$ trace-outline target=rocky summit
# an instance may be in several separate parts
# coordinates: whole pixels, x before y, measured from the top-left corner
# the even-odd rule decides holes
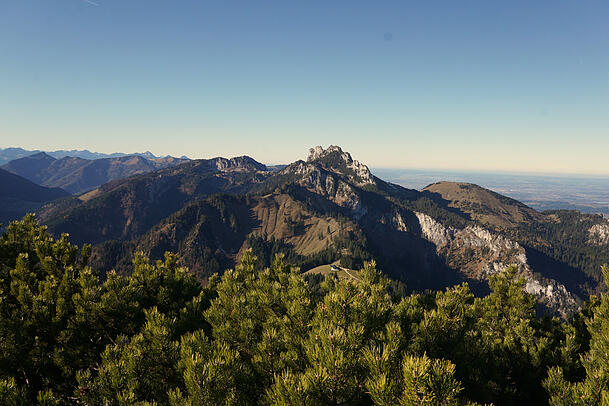
[[[325,149],[319,145],[310,149],[307,162],[319,164],[328,170],[340,173],[349,176],[350,180],[361,186],[368,184],[375,184],[373,177],[368,167],[353,159],[349,153],[342,150],[339,146],[332,145]]]

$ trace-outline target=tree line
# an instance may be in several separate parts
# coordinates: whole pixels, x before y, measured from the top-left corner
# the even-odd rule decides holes
[[[250,250],[235,268],[210,278],[204,285],[178,263],[176,256],[168,253],[163,261],[152,262],[136,253],[130,275],[108,274],[104,282],[88,264],[90,246],[79,248],[71,244],[66,234],[55,240],[31,215],[8,225],[0,239],[0,405],[428,405],[519,404],[586,405],[609,404],[609,295],[592,296],[580,312],[566,323],[557,319],[536,317],[536,302],[512,267],[489,278],[490,294],[475,298],[466,283],[441,291],[401,295],[391,294],[391,282],[378,271],[373,261],[365,263],[357,281],[328,277],[314,287],[279,254],[264,268]],[[609,269],[604,268],[604,276],[609,282]]]

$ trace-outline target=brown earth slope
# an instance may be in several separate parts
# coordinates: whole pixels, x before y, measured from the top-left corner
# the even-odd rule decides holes
[[[544,215],[518,201],[473,184],[449,182],[438,182],[425,187],[423,191],[439,197],[447,201],[449,207],[456,208],[467,214],[473,219],[483,224],[497,228],[513,228],[520,225],[546,221],[548,220]]]

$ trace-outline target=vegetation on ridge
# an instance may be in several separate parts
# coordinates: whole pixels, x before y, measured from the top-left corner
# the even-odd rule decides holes
[[[239,265],[203,286],[186,269],[178,267],[176,256],[167,253],[164,260],[151,264],[143,255],[135,255],[130,275],[109,274],[103,284],[88,264],[89,246],[80,249],[69,243],[67,235],[55,240],[30,216],[9,225],[0,239],[0,403],[8,405],[321,405],[454,405],[478,403],[511,404],[606,404],[609,400],[609,294],[593,297],[583,311],[568,323],[535,317],[535,301],[511,268],[490,278],[490,295],[475,299],[466,283],[440,291],[400,297],[388,294],[389,281],[382,276],[372,261],[365,264],[358,281],[328,277],[314,288],[278,254],[270,267],[262,268],[251,251],[244,255]],[[609,281],[609,269],[603,271]]]
[[[298,161],[275,172],[247,157],[193,161],[154,172],[108,183],[82,196],[53,202],[43,207],[38,214],[54,236],[67,232],[76,244],[92,243],[92,263],[103,279],[106,271],[113,269],[128,274],[135,251],[142,251],[153,260],[162,259],[165,251],[175,252],[180,266],[186,266],[201,278],[234,266],[253,240],[265,253],[255,253],[268,264],[274,246],[283,245],[291,263],[306,268],[340,259],[346,267],[361,267],[363,260],[375,259],[385,274],[408,285],[412,289],[441,289],[466,280],[477,294],[487,291],[487,271],[514,262],[521,264],[521,271],[530,269],[533,274],[526,276],[545,288],[552,284],[554,294],[551,299],[543,292],[539,300],[550,312],[569,313],[577,302],[601,290],[600,265],[609,261],[609,247],[604,240],[589,240],[590,230],[605,230],[599,219],[577,215],[539,213],[518,202],[477,186],[448,183],[433,185],[421,192],[384,182],[370,174],[365,166],[353,160],[349,154],[336,146],[326,149],[316,148],[309,161]],[[455,243],[453,231],[471,227],[483,227],[495,236],[507,238],[523,248],[517,252],[497,246],[493,241],[476,240],[462,234]],[[226,206],[231,215],[217,217],[221,206]],[[421,213],[431,217],[432,222],[421,224]],[[447,236],[445,247],[437,244],[444,239],[433,239],[442,234]],[[443,194],[457,192],[454,199]]]

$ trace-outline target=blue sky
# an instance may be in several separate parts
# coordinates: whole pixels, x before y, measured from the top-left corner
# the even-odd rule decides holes
[[[580,0],[498,1],[280,1],[5,0],[0,1],[0,147],[17,146],[40,149],[83,148],[104,152],[149,150],[157,154],[187,155],[193,157],[248,155],[267,163],[287,162],[306,157],[309,146],[338,144],[369,166],[389,167],[609,174],[609,2]]]

